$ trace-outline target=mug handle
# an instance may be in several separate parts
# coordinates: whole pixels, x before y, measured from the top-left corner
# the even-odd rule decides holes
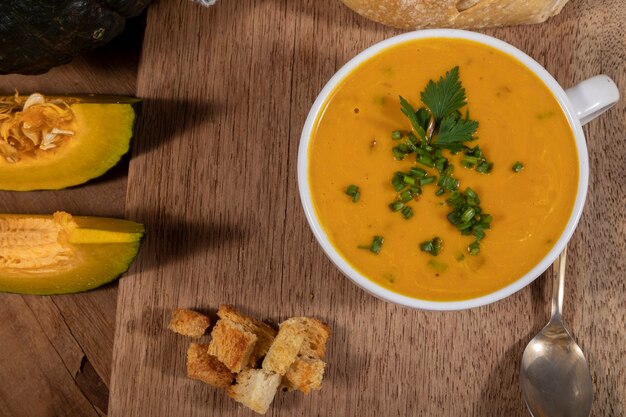
[[[594,119],[614,105],[620,99],[620,94],[617,86],[613,80],[606,75],[599,75],[588,79],[564,91],[568,97],[573,108],[582,125],[584,125]]]

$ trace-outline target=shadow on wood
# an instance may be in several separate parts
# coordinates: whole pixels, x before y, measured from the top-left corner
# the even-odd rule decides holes
[[[527,415],[526,408],[523,401],[519,380],[519,373],[522,355],[525,348],[529,341],[544,327],[548,320],[548,315],[544,313],[549,309],[549,293],[547,298],[546,293],[552,278],[552,267],[530,284],[530,302],[532,306],[532,315],[533,320],[532,329],[529,333],[519,338],[502,356],[491,372],[490,377],[486,379],[487,383],[481,390],[481,400],[478,406],[479,415],[492,416],[506,415],[510,417]]]
[[[143,100],[137,125],[132,154],[136,157],[155,149],[193,128],[196,129],[211,121],[214,115],[221,110],[220,106],[214,103],[203,102],[191,99],[187,100],[165,100],[157,98],[142,98]]]
[[[225,224],[206,222],[201,219],[189,221],[168,213],[164,209],[159,212],[146,213],[136,217],[146,225],[146,237],[141,249],[139,258],[132,269],[144,273],[152,270],[161,269],[173,261],[178,261],[199,252],[218,248],[221,245],[241,245],[247,238],[247,232],[237,224]]]

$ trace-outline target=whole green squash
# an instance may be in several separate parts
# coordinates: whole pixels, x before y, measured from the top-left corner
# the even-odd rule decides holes
[[[0,74],[14,73],[29,74],[38,74],[46,72],[52,67],[68,63],[75,56],[83,52],[105,44],[123,31],[127,18],[139,15],[151,0],[0,0]]]

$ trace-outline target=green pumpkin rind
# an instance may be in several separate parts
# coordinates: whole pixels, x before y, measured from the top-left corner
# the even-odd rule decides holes
[[[74,56],[107,43],[123,31],[126,19],[140,13],[151,0],[54,0],[3,0],[0,16],[0,74],[16,73],[25,74],[41,74],[53,67],[70,62]]]

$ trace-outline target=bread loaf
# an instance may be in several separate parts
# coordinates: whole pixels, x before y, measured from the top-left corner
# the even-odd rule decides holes
[[[540,23],[559,13],[568,0],[342,0],[346,5],[365,17],[384,24],[404,29],[435,28],[479,28],[510,25]]]

